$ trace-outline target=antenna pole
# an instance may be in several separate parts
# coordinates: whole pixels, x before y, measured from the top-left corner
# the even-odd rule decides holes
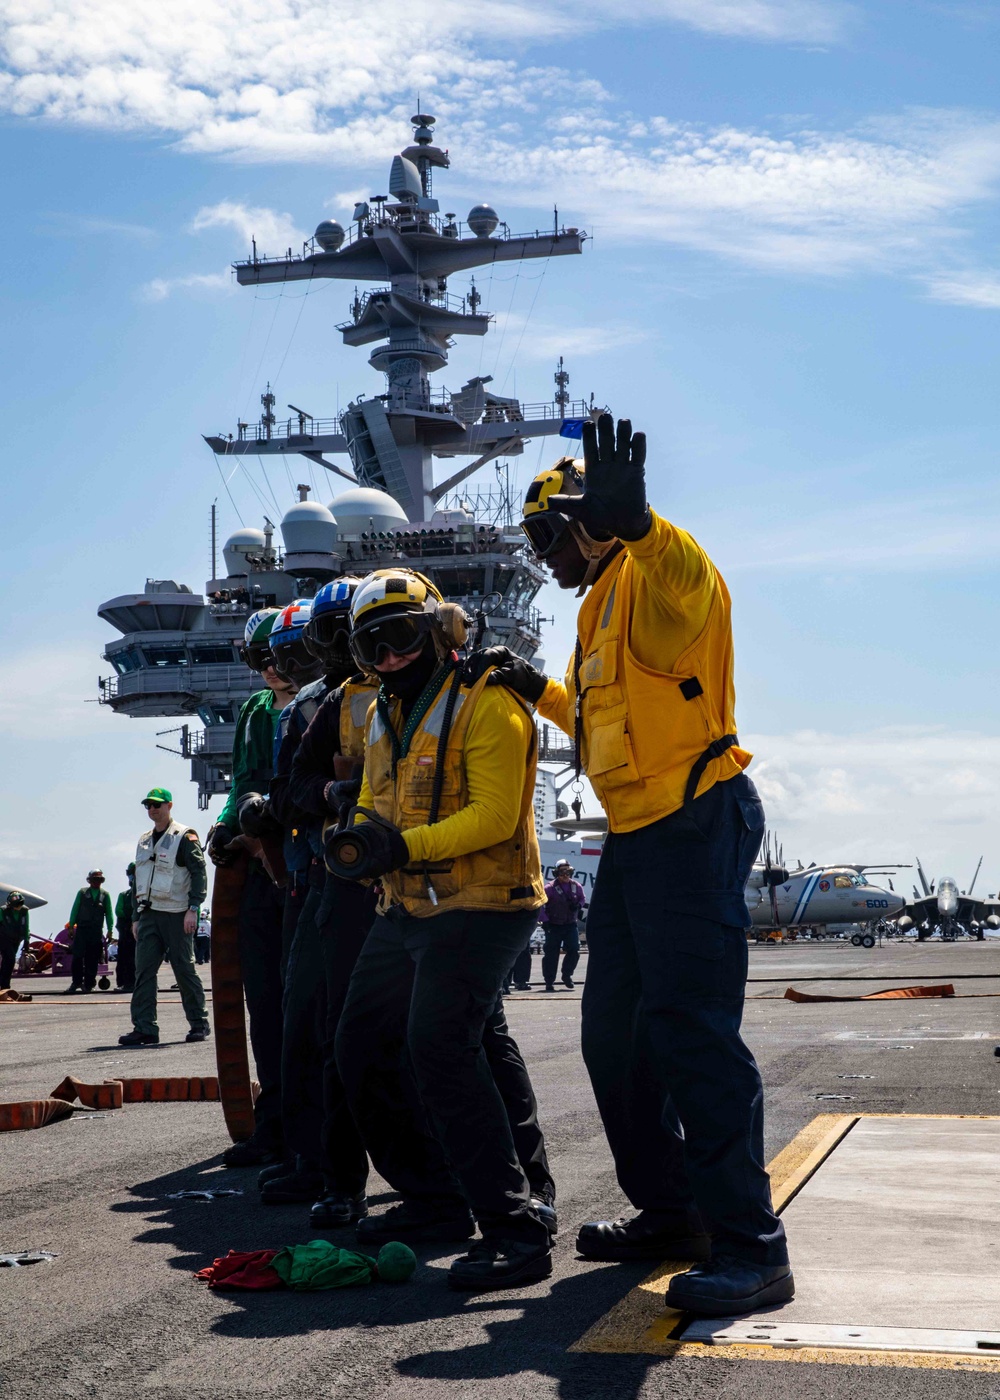
[[[211,508],[211,576],[214,581],[217,576],[216,570],[217,566],[217,502],[213,501]]]

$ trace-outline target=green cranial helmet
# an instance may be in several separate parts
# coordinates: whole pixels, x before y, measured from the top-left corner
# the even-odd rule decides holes
[[[272,664],[269,642],[271,632],[281,612],[276,607],[259,610],[251,614],[246,623],[244,637],[244,644],[240,651],[241,660],[252,670],[260,672]]]

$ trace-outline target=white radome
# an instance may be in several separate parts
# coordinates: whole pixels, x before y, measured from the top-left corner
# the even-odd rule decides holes
[[[371,487],[356,487],[343,492],[330,502],[329,508],[335,517],[341,534],[355,536],[372,531],[393,532],[409,527],[409,521],[401,505],[387,493]]]

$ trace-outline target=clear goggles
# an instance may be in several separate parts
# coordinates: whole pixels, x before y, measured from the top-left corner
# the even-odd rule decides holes
[[[420,648],[433,627],[435,619],[432,613],[398,613],[384,619],[376,618],[351,633],[351,651],[361,666],[373,667],[385,659],[386,654],[405,655]]]
[[[537,558],[543,560],[562,548],[570,533],[570,525],[565,517],[555,512],[540,512],[522,520],[520,526]]]

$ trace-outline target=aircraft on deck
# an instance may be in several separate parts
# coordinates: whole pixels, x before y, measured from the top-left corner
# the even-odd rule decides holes
[[[765,845],[765,858],[754,865],[746,887],[746,897],[754,929],[774,931],[873,923],[894,918],[904,909],[905,899],[891,888],[887,890],[870,882],[865,872],[886,870],[885,866],[848,863],[833,865],[810,865],[791,872],[782,864],[780,849],[773,859],[769,839]]]
[[[986,932],[1000,930],[1000,899],[974,899],[972,894],[982,863],[981,856],[967,892],[961,890],[953,877],[943,876],[937,882],[928,880],[918,858],[916,865],[923,894],[914,886],[914,899],[905,908],[897,923],[899,932],[915,931],[919,941],[927,940],[939,927],[943,940],[951,941],[966,932],[982,942]]]
[[[15,891],[19,892],[23,897],[25,906],[29,910],[45,906],[49,902],[44,898],[27,891],[24,886],[0,882],[0,907],[4,904],[9,894]]]

